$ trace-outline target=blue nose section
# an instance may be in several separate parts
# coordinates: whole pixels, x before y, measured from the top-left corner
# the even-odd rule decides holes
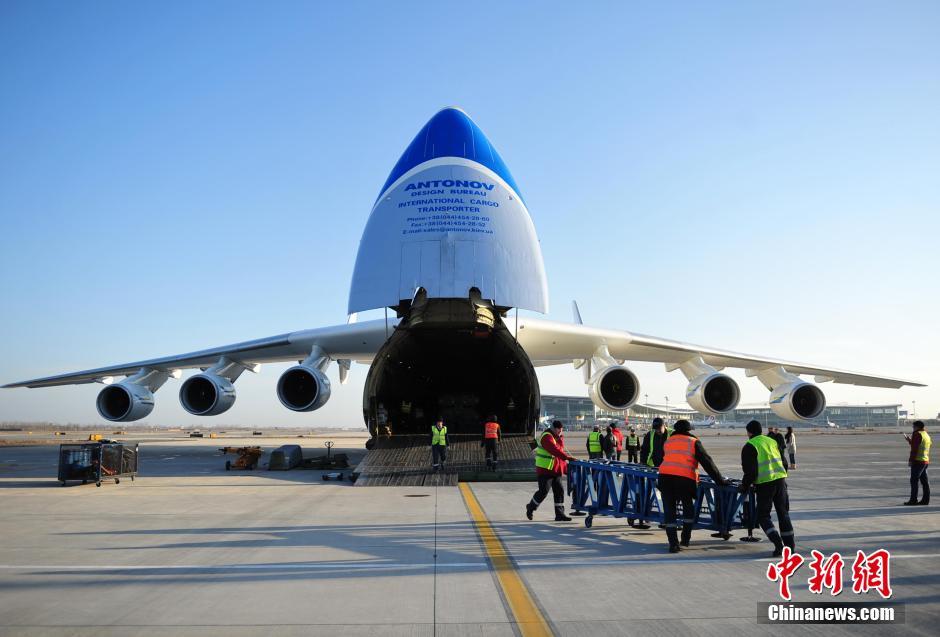
[[[435,114],[419,132],[404,152],[387,179],[380,192],[380,196],[399,178],[417,165],[432,159],[444,157],[456,157],[474,161],[490,169],[504,180],[521,199],[519,190],[510,172],[500,156],[483,132],[470,118],[465,112],[457,108],[448,107]]]

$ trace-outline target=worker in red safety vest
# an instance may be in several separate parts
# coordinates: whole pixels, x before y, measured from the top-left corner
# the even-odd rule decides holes
[[[682,503],[682,523],[681,546],[689,546],[692,531],[695,521],[695,503],[699,478],[698,469],[700,464],[717,484],[724,486],[728,484],[698,438],[691,434],[691,424],[686,420],[680,420],[675,423],[673,433],[665,442],[663,460],[659,467],[658,487],[662,494],[664,513],[664,524],[669,544],[669,553],[676,553],[680,551],[680,542],[677,531],[677,504]]]
[[[498,456],[498,443],[501,438],[501,429],[496,415],[489,415],[483,426],[483,438],[480,445],[484,447],[487,468],[496,471]]]
[[[611,432],[614,438],[615,443],[614,458],[612,459],[620,460],[624,444],[624,437],[623,433],[616,422],[611,422]]]
[[[564,489],[561,482],[561,477],[567,473],[567,462],[576,459],[567,453],[562,432],[563,428],[561,421],[555,420],[549,429],[544,430],[538,434],[535,456],[536,473],[538,482],[538,489],[526,507],[526,516],[529,520],[533,520],[533,514],[547,495],[550,487],[554,497],[555,521],[568,521],[572,520],[564,513]]]

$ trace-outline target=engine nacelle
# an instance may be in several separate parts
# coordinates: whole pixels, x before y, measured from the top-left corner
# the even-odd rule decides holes
[[[229,379],[210,373],[201,373],[188,378],[181,386],[179,396],[182,406],[188,413],[199,416],[212,416],[220,414],[232,407],[236,398],[236,392],[233,384]]]
[[[154,394],[146,387],[128,382],[122,382],[104,387],[99,394],[96,401],[96,406],[99,414],[107,420],[115,422],[125,422],[139,420],[149,415],[154,407]]]
[[[698,412],[719,415],[733,410],[737,405],[740,399],[740,391],[736,382],[727,375],[716,372],[701,375],[691,380],[686,391],[686,400],[689,405]]]
[[[290,410],[301,412],[306,412],[318,409],[327,402],[330,396],[330,382],[326,375],[319,369],[308,365],[301,364],[290,368],[283,373],[277,382],[277,395],[281,403]]]
[[[640,386],[637,376],[629,369],[621,365],[612,365],[599,370],[589,382],[589,396],[596,406],[602,409],[611,410],[625,410],[634,404],[639,396]]]
[[[810,420],[820,415],[826,407],[826,401],[823,392],[815,385],[802,381],[794,381],[777,386],[773,389],[770,396],[769,405],[776,415],[787,420],[799,421],[804,420]]]

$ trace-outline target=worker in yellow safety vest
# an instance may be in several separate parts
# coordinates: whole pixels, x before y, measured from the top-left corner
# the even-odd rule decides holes
[[[497,466],[498,454],[498,443],[501,438],[501,429],[496,415],[489,415],[483,426],[483,438],[480,445],[485,448],[485,458],[487,468],[495,471]]]
[[[906,505],[928,505],[930,493],[927,471],[929,463],[929,453],[931,445],[931,439],[925,428],[925,424],[920,420],[913,422],[913,431],[911,436],[905,436],[910,446],[909,466],[911,470],[910,475],[910,499],[902,504]],[[920,501],[917,500],[918,492],[918,484],[922,487],[923,497]]]
[[[628,455],[628,462],[633,463],[638,463],[638,453],[640,442],[640,440],[633,428],[631,428],[627,436],[625,436],[625,444]]]
[[[432,469],[435,471],[442,470],[446,461],[447,437],[447,428],[444,424],[443,419],[438,419],[435,424],[431,429]]]
[[[745,426],[749,439],[742,449],[741,460],[744,473],[739,490],[744,494],[753,484],[756,491],[757,509],[756,516],[757,522],[774,545],[773,557],[781,556],[784,545],[795,551],[795,542],[794,531],[789,514],[789,499],[786,480],[787,472],[784,459],[778,442],[773,438],[763,435],[761,423],[753,419]],[[776,510],[780,530],[775,529],[771,516],[772,508]]]
[[[586,448],[589,455],[589,459],[597,459],[602,457],[602,451],[601,434],[598,425],[594,425],[592,430],[588,435],[586,443]]]
[[[546,497],[550,487],[554,498],[555,521],[572,521],[564,512],[564,488],[561,482],[561,477],[567,473],[567,462],[576,459],[566,452],[563,433],[563,426],[561,421],[555,420],[549,429],[545,430],[538,435],[535,453],[535,461],[538,489],[526,507],[526,517],[531,521],[535,511]]]

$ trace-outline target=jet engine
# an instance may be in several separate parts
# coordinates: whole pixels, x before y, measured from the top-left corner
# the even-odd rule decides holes
[[[290,368],[283,373],[277,382],[277,394],[280,401],[285,407],[294,411],[304,412],[313,411],[323,406],[328,400],[330,396],[330,382],[324,372],[316,366],[305,362]]]
[[[229,379],[210,373],[201,373],[188,378],[181,386],[179,395],[180,401],[184,409],[191,414],[199,416],[212,416],[220,414],[232,407],[236,398],[236,393],[233,384]]]
[[[799,380],[776,386],[771,392],[769,404],[774,413],[787,420],[810,420],[820,415],[825,408],[826,402],[824,394],[816,385]]]
[[[154,407],[154,394],[148,387],[125,381],[120,383],[106,386],[99,394],[96,401],[97,410],[102,417],[109,421],[120,422],[136,421],[149,415]]]
[[[736,382],[727,375],[717,372],[712,372],[699,375],[691,380],[686,391],[686,400],[691,407],[701,413],[708,413],[715,415],[726,413],[734,409],[738,404],[740,397],[740,391]]]
[[[589,396],[596,406],[606,410],[625,410],[634,404],[639,396],[639,382],[637,376],[629,369],[621,365],[611,365],[598,370],[589,382]]]

